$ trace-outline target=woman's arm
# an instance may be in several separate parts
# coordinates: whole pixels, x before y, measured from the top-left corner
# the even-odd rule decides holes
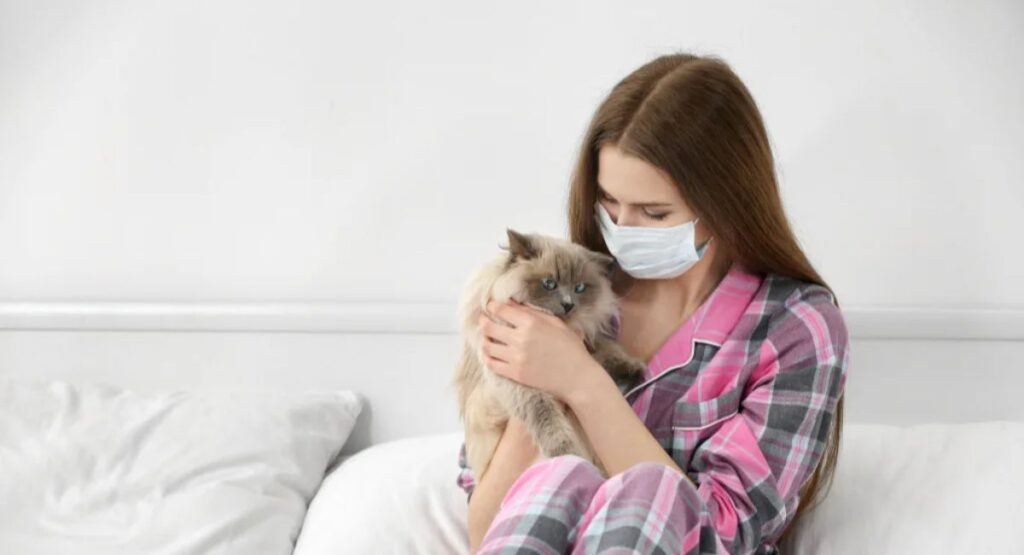
[[[599,367],[585,374],[593,377],[593,383],[579,387],[567,398],[567,403],[579,421],[609,476],[613,476],[636,464],[643,462],[658,462],[676,470],[693,482],[659,443],[636,414],[608,374]]]
[[[502,500],[515,480],[539,457],[539,452],[532,438],[522,422],[513,416],[509,420],[490,463],[482,476],[477,477],[477,481],[468,505],[468,522],[470,553],[476,553],[500,506]]]

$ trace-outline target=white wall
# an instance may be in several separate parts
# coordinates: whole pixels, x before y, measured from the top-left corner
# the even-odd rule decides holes
[[[657,54],[685,50],[722,55],[748,84],[764,114],[776,153],[786,206],[809,255],[840,295],[855,338],[846,417],[853,421],[900,423],[1021,419],[1019,362],[1024,355],[1024,217],[1024,76],[1024,49],[1015,33],[1024,21],[1024,6],[1013,2],[793,3],[604,2],[414,3],[263,2],[0,0],[0,375],[107,381],[135,389],[219,386],[356,389],[370,402],[348,451],[377,441],[460,428],[449,381],[457,350],[453,303],[469,271],[495,253],[506,226],[563,235],[569,172],[591,113],[616,81]]]
[[[0,296],[5,300],[380,300],[454,301],[466,273],[495,251],[506,227],[563,234],[569,169],[591,112],[618,79],[656,54],[682,49],[723,55],[747,83],[763,111],[777,155],[786,205],[808,253],[847,306],[1024,306],[1022,249],[1024,197],[1024,51],[1019,40],[1024,4],[1009,1],[816,3],[594,2],[266,2],[1,0],[0,13]]]

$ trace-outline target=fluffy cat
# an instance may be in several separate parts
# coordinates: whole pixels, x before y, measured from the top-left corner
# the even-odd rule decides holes
[[[484,365],[481,350],[483,338],[478,326],[479,315],[485,314],[495,322],[505,323],[485,310],[488,300],[506,301],[510,299],[541,309],[562,319],[570,328],[580,332],[590,353],[612,377],[622,392],[641,382],[646,366],[644,362],[626,353],[612,337],[609,328],[618,303],[609,278],[614,259],[567,240],[534,233],[524,234],[507,228],[509,246],[500,248],[507,250],[473,274],[465,286],[458,310],[463,347],[454,373],[453,385],[458,389],[459,409],[465,432],[466,462],[476,477],[484,474],[511,413],[522,420],[534,439],[540,453],[546,457],[574,454],[592,462],[607,477],[606,471],[595,454],[574,414],[550,394],[521,384],[494,373]]]

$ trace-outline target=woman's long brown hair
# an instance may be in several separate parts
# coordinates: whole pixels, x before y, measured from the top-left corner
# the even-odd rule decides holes
[[[710,229],[725,267],[737,261],[746,271],[760,275],[775,274],[817,284],[831,290],[806,257],[793,232],[784,211],[777,182],[772,152],[762,117],[748,89],[725,61],[718,57],[679,53],[656,57],[621,80],[598,107],[587,130],[572,177],[568,205],[570,240],[600,252],[609,253],[594,219],[598,153],[601,145],[610,144],[665,171],[677,186],[683,199]],[[843,418],[843,397],[839,397],[825,451],[810,479],[801,487],[797,512],[775,542],[780,548],[802,515],[827,496],[835,472]]]

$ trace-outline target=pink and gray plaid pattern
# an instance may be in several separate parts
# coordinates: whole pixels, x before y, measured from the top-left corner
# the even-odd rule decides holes
[[[792,518],[799,500],[798,492],[820,460],[836,404],[844,391],[849,357],[847,328],[828,291],[820,286],[774,275],[759,277],[734,267],[697,311],[665,342],[649,363],[645,382],[624,394],[635,413],[697,486],[674,470],[656,463],[640,463],[604,481],[593,466],[578,457],[564,456],[536,462],[512,485],[483,541],[481,553],[671,553],[675,554],[776,553],[774,542]],[[471,496],[476,481],[466,465],[464,444],[459,452],[457,484]]]

